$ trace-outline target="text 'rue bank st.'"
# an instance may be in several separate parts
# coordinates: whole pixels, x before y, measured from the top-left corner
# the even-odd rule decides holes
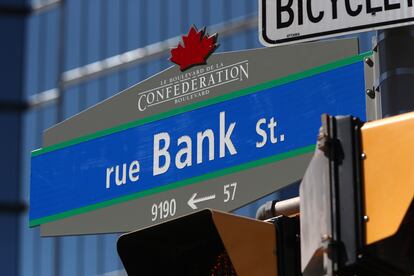
[[[217,119],[218,127],[206,129],[195,134],[183,135],[173,141],[169,132],[162,132],[158,133],[153,136],[153,147],[152,154],[153,160],[152,165],[152,175],[155,176],[165,174],[171,166],[175,166],[176,169],[181,170],[194,165],[199,165],[205,162],[212,162],[217,158],[223,158],[229,154],[230,156],[237,155],[238,148],[232,139],[232,135],[237,129],[238,122],[226,122],[226,111],[221,111]],[[131,162],[127,162],[108,167],[105,169],[106,180],[105,187],[109,189],[114,186],[120,186],[130,182],[136,182],[140,180],[141,164],[139,160],[132,160]],[[257,149],[263,148],[266,144],[275,144],[285,141],[285,134],[276,132],[277,122],[275,117],[268,118],[260,118],[256,123],[255,128],[256,140],[254,144]],[[216,152],[218,147],[218,154]]]

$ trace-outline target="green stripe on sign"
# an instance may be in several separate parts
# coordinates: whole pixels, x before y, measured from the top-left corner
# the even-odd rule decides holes
[[[221,102],[236,98],[263,90],[274,87],[322,73],[361,61],[366,57],[372,54],[370,51],[362,54],[323,65],[308,70],[275,80],[240,90],[210,99],[192,104],[142,119],[124,124],[70,140],[48,147],[39,149],[32,151],[32,157],[33,157],[80,143],[125,130],[131,128],[162,119],[176,115]]]
[[[308,153],[313,152],[315,148],[314,144],[309,146],[303,147],[295,150],[272,156],[258,160],[206,174],[177,182],[163,186],[148,190],[124,196],[116,198],[110,200],[79,208],[53,215],[37,219],[30,220],[29,226],[32,227],[42,224],[61,219],[95,210],[128,201],[163,192],[190,185],[195,183],[212,179],[257,167],[280,161]]]

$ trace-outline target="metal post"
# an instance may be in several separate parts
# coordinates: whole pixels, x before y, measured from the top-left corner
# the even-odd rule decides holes
[[[257,211],[256,215],[256,219],[262,220],[266,220],[275,217],[283,215],[284,216],[291,216],[299,214],[300,199],[299,197],[296,197],[281,201],[273,200],[275,201],[270,201],[260,207]]]
[[[407,112],[414,110],[414,26],[407,26],[397,28],[382,30],[377,33],[377,44],[379,72],[377,82],[381,98],[382,117],[387,117]]]
[[[0,36],[2,40],[1,44],[0,59],[1,60],[0,69],[1,73],[0,80],[2,92],[0,94],[0,127],[1,131],[0,142],[2,146],[2,153],[0,157],[1,192],[0,193],[0,223],[1,227],[0,244],[0,266],[2,275],[20,275],[21,268],[20,263],[21,254],[20,239],[22,223],[22,216],[26,210],[23,198],[21,178],[22,161],[21,158],[22,155],[23,127],[24,118],[21,106],[24,106],[24,62],[25,44],[27,37],[27,19],[26,6],[23,1],[14,1],[17,3],[12,3],[12,1],[0,1],[9,3],[0,5]]]

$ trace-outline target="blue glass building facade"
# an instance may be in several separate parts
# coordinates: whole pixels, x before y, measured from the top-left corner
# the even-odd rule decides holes
[[[219,51],[230,51],[260,47],[257,32],[257,0],[36,0],[0,0],[0,134],[1,149],[0,160],[0,275],[122,275],[122,267],[116,252],[116,242],[118,235],[112,234],[92,236],[49,238],[40,238],[39,228],[28,228],[28,212],[30,151],[41,146],[43,130],[172,65],[168,60],[170,40],[187,32],[192,23],[198,27],[207,26],[210,33],[219,31]],[[239,214],[253,216],[264,199],[238,210]],[[371,34],[362,34],[361,39],[361,51],[370,50]],[[295,187],[286,192],[275,194],[271,198],[295,194]]]

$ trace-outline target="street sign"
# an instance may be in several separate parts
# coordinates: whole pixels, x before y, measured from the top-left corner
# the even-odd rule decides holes
[[[373,0],[362,1],[358,0],[332,1],[308,0],[259,0],[259,35],[261,43],[266,46],[270,46],[309,41],[365,31],[370,31],[400,26],[413,24],[414,18],[414,12],[413,1],[395,1]]]
[[[298,180],[302,177],[313,151],[317,128],[322,113],[327,112],[334,114],[351,113],[364,118],[365,104],[362,56],[348,57],[357,52],[357,40],[344,40],[287,47],[260,49],[212,55],[207,65],[195,67],[184,73],[173,67],[93,107],[46,131],[44,137],[45,147],[32,153],[30,222],[31,226],[42,225],[41,235],[67,235],[91,233],[123,232],[149,226],[209,207],[225,211],[231,211]]]

